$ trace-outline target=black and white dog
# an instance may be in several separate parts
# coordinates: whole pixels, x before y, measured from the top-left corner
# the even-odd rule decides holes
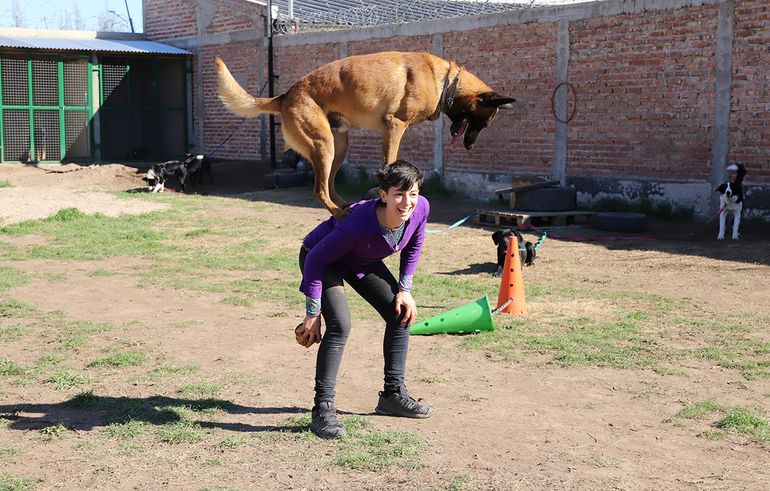
[[[145,178],[148,184],[148,188],[150,192],[163,192],[165,189],[165,183],[169,178],[176,177],[180,182],[183,192],[186,192],[186,182],[188,174],[186,162],[176,160],[172,160],[152,165],[152,169],[149,169]]]
[[[524,251],[520,251],[520,257],[522,266],[526,265],[529,266],[533,265],[536,255],[536,250],[534,246],[530,241],[526,241],[517,229],[504,229],[495,231],[492,235],[493,241],[497,248],[497,263],[498,267],[493,276],[500,276],[504,267],[505,259],[507,254],[509,242],[513,235],[517,238],[520,249],[524,248]]]
[[[148,189],[152,192],[163,192],[165,189],[165,182],[170,178],[174,177],[179,180],[181,186],[182,192],[186,193],[188,184],[193,185],[199,183],[202,179],[202,174],[207,174],[211,184],[214,184],[211,168],[211,162],[209,158],[200,154],[195,155],[187,153],[184,161],[174,160],[164,162],[156,164],[149,170],[145,179],[148,183]]]
[[[715,191],[721,193],[720,202],[721,211],[719,221],[719,230],[717,240],[723,240],[725,235],[726,221],[728,214],[733,214],[732,239],[739,240],[739,229],[744,199],[743,186],[743,180],[746,173],[744,165],[740,164],[734,164],[725,168],[731,173],[728,182],[721,184]]]

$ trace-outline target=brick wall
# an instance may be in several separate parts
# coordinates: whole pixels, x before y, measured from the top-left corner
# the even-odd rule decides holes
[[[195,35],[197,31],[197,16],[195,2],[188,0],[145,0],[143,4],[144,32],[148,39],[171,39]]]
[[[715,66],[716,6],[696,7],[582,20],[570,23],[570,56],[569,79],[576,89],[578,102],[576,116],[569,125],[567,174],[651,178],[664,175],[666,179],[702,179],[709,174],[713,134],[716,64]]]
[[[264,7],[241,0],[144,0],[144,26],[145,35],[150,39],[173,39],[194,36],[203,33],[230,32],[238,30],[253,28],[262,28],[263,21],[260,16],[263,12]],[[198,28],[199,21],[202,26]]]
[[[748,169],[747,181],[770,183],[770,49],[770,4],[765,0],[739,1],[734,8],[735,23],[733,43],[733,67],[731,95],[730,145],[729,161],[733,163],[743,163]]]
[[[353,55],[386,50],[440,52],[444,58],[458,62],[504,95],[516,97],[515,110],[501,110],[471,152],[450,144],[446,122],[439,142],[430,121],[408,129],[399,154],[425,168],[442,168],[446,172],[488,177],[465,180],[488,188],[492,180],[523,174],[550,175],[560,166],[568,181],[611,180],[668,183],[655,189],[675,189],[673,196],[686,204],[697,200],[700,212],[707,210],[715,179],[721,179],[724,161],[743,163],[749,168],[747,183],[770,202],[770,71],[770,6],[767,0],[650,0],[643,2],[609,0],[602,2],[380,28],[279,36],[275,38],[276,93],[280,93],[307,72],[339,57],[341,52]],[[266,44],[257,32],[250,42],[239,40],[237,34],[261,29],[258,5],[242,0],[155,0],[145,2],[145,23],[148,39],[178,40],[182,47],[194,45],[197,59],[196,131],[203,131],[206,143],[219,143],[241,119],[228,115],[216,97],[212,58],[221,53],[237,78],[255,95],[266,78]],[[259,144],[266,139],[260,119],[246,122],[219,154],[234,158],[255,158],[265,153]],[[380,164],[382,141],[380,132],[353,129],[348,161],[353,165],[374,167]],[[577,113],[565,129],[553,119],[551,99],[559,78],[564,72],[577,93]],[[718,78],[719,52],[732,53],[732,77]],[[283,150],[278,130],[278,155]],[[568,57],[560,56],[566,42]]]
[[[538,174],[549,173],[553,152],[553,136],[554,126],[550,108],[551,91],[554,85],[556,53],[555,43],[556,27],[551,22],[525,24],[447,33],[443,35],[444,57],[457,62],[500,93],[517,99],[513,109],[500,110],[491,125],[481,133],[472,151],[466,151],[460,141],[451,147],[448,128],[443,132],[444,160],[446,170],[488,171],[518,174]]]

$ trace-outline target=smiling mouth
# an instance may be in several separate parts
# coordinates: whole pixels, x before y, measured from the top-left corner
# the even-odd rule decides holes
[[[450,144],[454,144],[461,135],[466,131],[468,124],[468,119],[463,119],[463,120],[457,132],[451,135],[452,137],[450,143]]]

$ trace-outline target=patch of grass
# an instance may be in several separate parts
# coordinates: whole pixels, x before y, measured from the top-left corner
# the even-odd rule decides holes
[[[141,380],[157,380],[164,377],[186,375],[200,373],[202,368],[199,365],[191,364],[179,366],[164,365],[154,368],[145,374],[134,378],[136,379]]]
[[[222,384],[199,382],[200,383],[190,384],[180,387],[176,392],[180,395],[187,397],[197,397],[214,396],[220,393],[226,387]]]
[[[707,400],[699,402],[692,403],[685,406],[676,416],[687,419],[704,419],[709,417],[716,412],[722,412],[725,410],[724,406],[715,403],[712,401]]]
[[[89,391],[80,393],[75,396],[65,403],[66,406],[81,409],[87,409],[85,410],[95,409],[99,407],[100,400],[93,392],[89,390]]]
[[[106,426],[103,431],[110,438],[122,440],[133,439],[142,435],[146,426],[145,422],[130,420],[123,423],[113,423]]]
[[[0,473],[0,491],[32,491],[38,488],[42,481],[38,479],[33,478],[10,473],[2,472],[4,473]]]
[[[58,438],[65,434],[70,429],[65,425],[59,422],[59,424],[48,426],[41,429],[40,432],[44,440],[50,440]]]
[[[235,437],[228,437],[217,445],[217,448],[222,449],[234,449],[242,446],[248,444],[248,440],[243,438]]]
[[[221,301],[226,304],[243,307],[252,307],[254,302],[247,298],[238,296],[228,296]]]
[[[116,368],[136,366],[141,365],[146,359],[146,354],[141,351],[118,351],[105,358],[99,359],[92,362],[87,367],[112,367]]]
[[[163,442],[173,444],[186,443],[196,443],[202,441],[204,437],[204,433],[200,425],[187,421],[179,421],[177,422],[164,425],[157,431],[158,439]]]
[[[702,348],[694,352],[699,358],[708,360],[724,368],[740,370],[746,379],[751,380],[765,378],[770,378],[770,342],[751,340],[725,336],[717,341],[715,345]]]
[[[709,440],[721,440],[726,436],[726,432],[722,431],[714,430],[707,430],[702,432],[701,432],[696,435],[697,437],[702,438]]]
[[[8,299],[6,300],[0,300],[0,317],[9,318],[25,318],[33,316],[39,312],[34,305],[24,302],[12,299]]]
[[[439,383],[443,382],[443,379],[437,376],[426,376],[428,377],[423,377],[416,379],[419,381],[424,383],[431,384]]]
[[[716,427],[736,432],[742,434],[755,441],[770,442],[770,425],[767,419],[745,408],[737,407],[730,410],[724,418],[716,424]]]
[[[26,327],[18,325],[9,326],[0,328],[0,342],[10,342],[15,341],[19,339],[30,332],[30,329]]]
[[[119,256],[147,257],[152,258],[155,254],[167,253],[173,247],[163,243],[170,236],[155,229],[154,224],[162,220],[163,216],[157,212],[139,215],[123,215],[116,217],[108,217],[101,214],[88,215],[74,208],[62,209],[56,214],[45,219],[27,221],[0,228],[0,233],[11,235],[22,235],[33,234],[45,236],[51,239],[48,243],[30,247],[22,252],[10,252],[11,259],[56,259],[93,260]]]
[[[428,446],[419,434],[403,431],[380,431],[368,433],[360,431],[350,431],[350,436],[341,443],[340,451],[332,460],[333,465],[360,470],[380,470],[395,465],[410,468],[416,468],[420,467],[419,453]]]
[[[18,269],[6,266],[0,266],[0,291],[2,291],[23,285],[29,282],[29,275],[23,271]]]
[[[29,372],[29,369],[11,360],[3,358],[0,358],[0,376],[16,376],[23,375]]]
[[[12,187],[10,181],[6,180],[0,180],[0,188],[8,188]]]
[[[22,453],[22,449],[17,447],[0,447],[0,460],[13,461],[15,457],[19,457]]]
[[[91,383],[92,379],[89,375],[80,373],[69,369],[65,369],[57,372],[47,379],[46,382],[54,385],[58,390],[67,390]]]
[[[91,277],[107,277],[114,276],[120,273],[117,272],[103,269],[97,269],[92,271],[89,275]]]

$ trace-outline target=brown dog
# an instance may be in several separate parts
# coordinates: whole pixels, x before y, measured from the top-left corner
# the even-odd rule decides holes
[[[384,52],[341,59],[320,67],[301,78],[284,94],[271,98],[256,98],[248,94],[235,80],[221,59],[216,58],[220,98],[232,113],[245,117],[254,117],[264,113],[280,114],[282,131],[286,143],[311,162],[315,172],[315,195],[338,220],[346,216],[345,203],[334,190],[334,180],[348,150],[348,130],[352,127],[382,130],[383,134],[383,165],[396,161],[401,138],[409,126],[428,120],[436,120],[442,112],[450,118],[452,142],[465,132],[464,145],[470,151],[481,130],[491,123],[499,108],[508,107],[515,99],[499,95],[483,82],[462,67],[427,53]]]

